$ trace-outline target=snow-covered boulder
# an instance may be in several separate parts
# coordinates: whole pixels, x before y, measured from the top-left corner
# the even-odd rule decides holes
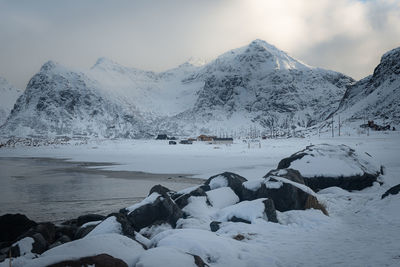
[[[28,267],[47,266],[65,261],[78,260],[86,257],[95,256],[101,254],[107,254],[115,258],[120,259],[129,266],[133,266],[137,260],[138,257],[144,250],[141,244],[127,237],[117,234],[110,233],[112,234],[100,234],[66,243],[51,249],[43,253],[38,258],[31,259],[24,257],[20,257],[13,260],[12,265],[14,267]],[[8,266],[8,262],[2,262],[0,266]]]
[[[67,260],[49,265],[46,267],[61,267],[82,266],[96,266],[100,267],[104,266],[104,267],[108,266],[119,267],[128,267],[128,266],[125,262],[120,259],[115,258],[107,254],[103,253],[98,255],[85,257],[79,259],[73,260]]]
[[[247,179],[241,176],[234,173],[228,172],[223,172],[225,173],[218,174],[211,177],[205,182],[205,185],[209,185],[211,190],[216,189],[222,187],[230,187],[241,200],[242,187],[242,183],[247,181]]]
[[[146,251],[140,255],[139,259],[135,266],[136,267],[154,267],[158,266],[169,267],[201,267],[208,266],[204,262],[199,256],[186,253],[178,249],[171,247],[157,247]]]
[[[305,184],[315,191],[332,186],[336,186],[348,190],[361,190],[372,185],[380,174],[381,170],[369,154],[356,152],[355,150],[345,145],[340,145],[321,144],[317,145],[311,145],[300,151],[290,156],[281,160],[278,165],[278,169],[292,168],[299,171],[305,182]]]
[[[188,205],[189,201],[188,201],[190,197],[195,196],[193,197],[203,196],[207,196],[205,192],[210,190],[210,186],[208,185],[200,185],[202,186],[197,186],[188,188],[180,191],[171,196],[172,197],[177,205],[182,209],[186,206]]]
[[[155,236],[152,240],[153,245],[157,247],[172,247],[191,254],[200,256],[208,265],[213,266],[281,266],[279,261],[278,261],[264,248],[243,242],[238,241],[231,238],[217,235],[211,231],[194,229],[174,229],[172,230],[165,231]]]
[[[109,215],[106,219],[97,225],[95,227],[92,231],[89,232],[85,238],[88,237],[101,234],[114,233],[123,235],[129,237],[133,239],[135,236],[135,232],[126,215],[119,213],[114,213]]]
[[[96,214],[88,214],[80,216],[77,219],[77,226],[81,226],[86,223],[96,221],[101,221],[105,219],[106,217],[102,215]]]
[[[181,209],[177,206],[171,198],[167,195],[163,196],[156,192],[154,192],[142,201],[134,205],[121,210],[121,213],[126,213],[128,219],[131,224],[136,231],[138,231],[143,228],[151,225],[155,223],[162,223],[166,222],[170,224],[175,228],[177,220],[183,216]]]
[[[206,192],[207,198],[213,207],[220,209],[238,203],[240,200],[238,196],[235,193],[230,187],[221,187],[216,189],[212,190]]]
[[[274,203],[271,199],[262,198],[251,201],[243,201],[234,205],[226,207],[222,209],[218,212],[216,217],[217,221],[223,222],[227,221],[251,223],[260,218],[273,222],[278,222],[275,208]]]
[[[311,189],[304,184],[304,180],[298,171],[290,169],[285,169],[281,170],[274,170],[269,172],[264,178],[243,183],[243,199],[252,200],[260,198],[267,198],[273,200],[276,210],[283,212],[290,210],[304,210],[310,208],[319,209],[325,213],[327,212],[318,202],[312,189]]]
[[[400,184],[397,185],[392,187],[383,194],[381,198],[384,199],[384,198],[389,196],[390,195],[395,195],[399,194],[400,190]]]

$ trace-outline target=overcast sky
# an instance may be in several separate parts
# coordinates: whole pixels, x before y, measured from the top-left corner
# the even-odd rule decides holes
[[[400,46],[400,0],[226,0],[158,0],[127,1],[77,0],[25,0],[0,0],[0,75],[19,87],[24,89],[28,81],[40,68],[42,64],[51,59],[67,66],[82,68],[90,68],[99,57],[107,57],[123,65],[157,71],[161,71],[179,65],[191,57],[209,60],[228,50],[245,45],[255,39],[263,39],[308,64],[339,71],[358,79],[371,74],[378,63],[382,54],[388,50]]]

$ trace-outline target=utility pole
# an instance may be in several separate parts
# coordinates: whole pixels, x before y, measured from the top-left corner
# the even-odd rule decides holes
[[[334,138],[334,124],[333,115],[332,117],[331,126],[332,134],[332,138]]]

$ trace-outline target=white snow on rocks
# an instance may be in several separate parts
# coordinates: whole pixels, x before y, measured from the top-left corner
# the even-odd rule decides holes
[[[107,218],[99,224],[91,231],[84,237],[87,238],[88,238],[92,236],[103,234],[107,234],[112,233],[121,234],[122,232],[122,227],[120,223],[117,220],[115,216],[111,216]]]
[[[212,190],[215,189],[222,187],[226,187],[228,186],[228,182],[226,178],[226,177],[220,175],[216,177],[211,180],[209,185]]]
[[[33,247],[33,243],[35,242],[33,238],[31,237],[26,237],[22,239],[13,244],[12,246],[14,246],[18,245],[20,251],[20,255],[23,255],[31,253]]]
[[[161,195],[155,192],[154,192],[140,202],[135,204],[131,206],[126,208],[126,209],[128,212],[128,214],[137,209],[145,205],[153,203],[159,197],[161,197]]]
[[[136,267],[155,267],[159,266],[168,267],[197,267],[194,260],[193,256],[178,249],[171,247],[157,247],[146,251],[140,255],[139,259],[135,266]]]
[[[267,198],[263,198],[250,201],[243,201],[234,205],[226,207],[220,210],[216,215],[216,220],[222,222],[231,220],[234,217],[247,220],[247,221],[252,222],[259,218],[263,219],[267,219],[264,211],[265,207],[263,202]]]
[[[38,267],[45,266],[66,260],[77,259],[84,257],[97,255],[103,253],[105,253],[122,260],[128,264],[128,266],[133,266],[139,256],[144,250],[142,245],[127,237],[117,234],[104,234],[102,235],[97,235],[86,238],[76,240],[56,247],[45,252],[35,259],[27,260],[21,257],[13,261],[12,266],[15,267]],[[8,262],[4,261],[0,266],[8,266]]]
[[[305,177],[320,177],[318,176],[333,177],[348,176],[361,175],[365,172],[373,174],[380,171],[377,164],[374,161],[372,157],[364,153],[359,153],[345,145],[334,146],[326,144],[321,144],[307,148],[304,152],[308,154],[292,162],[291,163],[289,168],[296,169]]]
[[[234,204],[238,202],[239,202],[239,198],[230,187],[222,187],[212,190],[206,192],[208,198],[213,207],[219,208],[223,208]]]
[[[279,261],[272,257],[263,248],[237,241],[231,238],[217,235],[209,231],[193,229],[178,229],[174,230],[166,231],[154,237],[153,244],[159,247],[172,247],[199,256],[209,264],[212,266],[255,266],[280,266]]]

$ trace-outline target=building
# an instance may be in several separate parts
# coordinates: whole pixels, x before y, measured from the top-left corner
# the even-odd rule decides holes
[[[201,135],[197,137],[198,142],[199,141],[211,142],[217,137],[215,136],[209,136],[205,135]]]

